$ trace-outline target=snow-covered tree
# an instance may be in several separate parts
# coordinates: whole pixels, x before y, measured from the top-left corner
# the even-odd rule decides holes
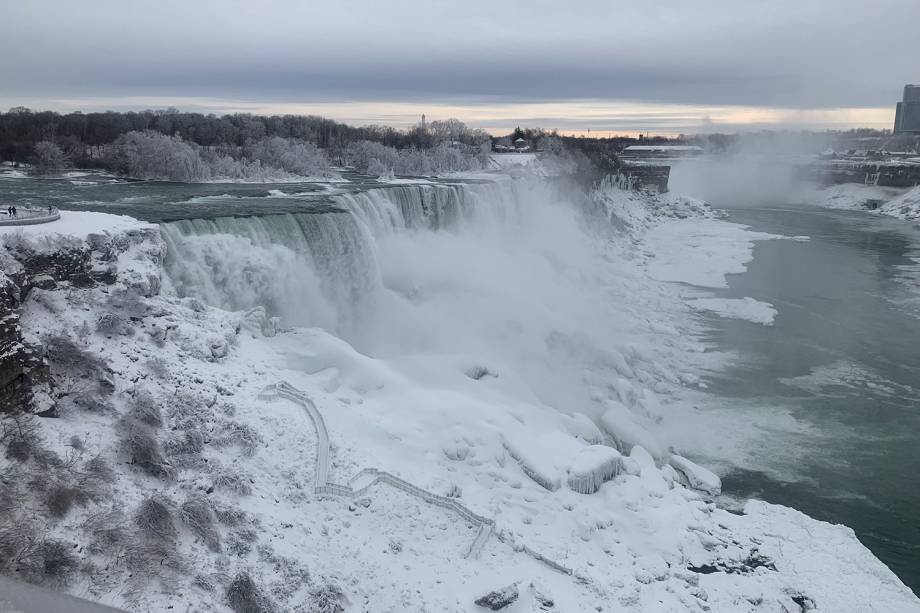
[[[41,141],[35,144],[34,150],[35,156],[35,167],[36,172],[44,174],[58,171],[67,165],[67,157],[59,146],[49,141]]]
[[[370,141],[359,141],[348,148],[345,159],[359,171],[377,175],[393,174],[425,176],[461,171],[477,170],[483,166],[481,147],[470,147],[445,141],[434,147],[425,149],[412,147],[399,150]]]
[[[148,130],[129,132],[121,136],[114,142],[109,155],[109,165],[116,171],[131,177],[184,182],[204,181],[210,179],[210,169],[203,161],[196,147],[185,142],[181,138],[168,136]]]
[[[245,149],[246,157],[252,160],[258,160],[262,165],[280,169],[299,176],[323,176],[329,173],[329,161],[324,151],[312,143],[301,140],[273,137],[250,143]]]

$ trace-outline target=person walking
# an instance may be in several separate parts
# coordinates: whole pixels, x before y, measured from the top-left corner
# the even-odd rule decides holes
[[[11,204],[9,207],[8,205],[7,212],[8,216],[11,217],[13,216],[13,208]]]
[[[14,217],[18,217],[16,205],[12,206],[12,216]]]

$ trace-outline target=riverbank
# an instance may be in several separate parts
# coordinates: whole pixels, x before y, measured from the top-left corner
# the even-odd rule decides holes
[[[837,209],[871,211],[909,221],[920,220],[920,187],[908,188],[894,188],[848,183],[807,190],[802,193],[800,200],[811,205]]]

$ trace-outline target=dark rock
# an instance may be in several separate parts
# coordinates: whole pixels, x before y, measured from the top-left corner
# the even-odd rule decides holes
[[[758,549],[753,549],[746,558],[739,560],[716,561],[714,564],[705,564],[698,566],[689,565],[688,569],[692,572],[703,574],[711,574],[719,572],[723,572],[727,574],[748,574],[759,568],[765,568],[772,571],[777,571],[775,565],[771,559],[759,553]]]
[[[111,284],[117,281],[117,256],[133,245],[148,241],[152,246],[147,254],[155,264],[162,259],[162,246],[156,230],[148,231],[144,229],[110,237],[106,235],[92,235],[85,241],[75,238],[61,240],[59,247],[52,251],[37,250],[26,240],[8,240],[0,248],[0,357],[0,413],[18,411],[33,411],[32,389],[50,379],[48,365],[41,357],[45,352],[34,351],[24,343],[20,323],[21,309],[32,289],[54,290],[61,286],[87,288],[102,284]],[[142,283],[147,294],[159,292],[159,278],[152,278]]]
[[[555,604],[553,599],[545,587],[532,583],[531,584],[531,591],[536,602],[540,610],[549,611],[553,609]]]
[[[791,596],[792,601],[796,603],[800,607],[800,611],[803,613],[814,610],[817,608],[816,604],[813,599],[803,594],[799,593]]]
[[[57,283],[55,279],[49,275],[45,274],[33,276],[31,282],[32,287],[35,288],[47,290],[52,290],[57,287]]]
[[[499,376],[498,375],[489,370],[487,367],[479,366],[474,366],[467,370],[465,373],[468,377],[474,380],[480,380],[485,377],[488,376],[495,378]]]
[[[478,606],[490,609],[496,611],[500,610],[515,602],[519,596],[519,591],[516,584],[512,584],[503,588],[494,591],[476,600],[475,603]]]

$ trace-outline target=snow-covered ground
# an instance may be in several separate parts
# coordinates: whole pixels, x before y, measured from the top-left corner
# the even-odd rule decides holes
[[[498,169],[505,170],[515,166],[538,166],[538,159],[536,153],[492,153],[490,157],[493,163]]]
[[[876,186],[853,183],[845,183],[827,186],[811,186],[800,190],[797,198],[806,203],[831,208],[849,210],[867,210],[869,201],[887,202],[905,193],[905,189]]]
[[[65,397],[62,418],[41,421],[46,447],[64,456],[75,449],[72,437],[80,437],[81,457],[103,456],[112,463],[111,493],[46,523],[48,534],[78,546],[86,572],[67,587],[71,593],[134,610],[227,610],[226,586],[244,571],[281,610],[318,611],[321,600],[339,593],[347,611],[481,611],[473,602],[496,588],[520,595],[506,611],[920,611],[920,601],[844,527],[816,521],[792,509],[751,501],[740,515],[718,507],[716,477],[675,455],[655,428],[655,420],[680,408],[680,389],[695,382],[704,347],[694,339],[693,305],[767,322],[767,304],[714,302],[704,289],[725,287],[725,275],[743,271],[756,240],[784,240],[718,220],[699,202],[672,195],[655,198],[622,192],[601,193],[595,201],[621,234],[584,235],[575,217],[515,183],[472,192],[471,201],[485,207],[502,193],[513,193],[530,207],[520,220],[491,208],[488,223],[462,230],[397,232],[392,226],[365,224],[379,243],[373,261],[392,297],[373,306],[385,329],[359,324],[282,328],[259,306],[232,313],[171,292],[145,297],[132,277],[155,266],[159,245],[136,245],[119,254],[120,283],[88,289],[33,290],[22,315],[23,333],[36,344],[65,337],[104,362],[112,388],[92,407]],[[476,555],[465,555],[479,533],[476,523],[407,489],[379,483],[355,499],[316,493],[315,480],[323,445],[303,401],[264,394],[266,387],[281,381],[301,390],[321,416],[329,437],[329,482],[347,484],[367,467],[389,472],[428,493],[448,497],[495,524]],[[14,239],[43,245],[132,229],[131,221],[111,215],[69,213],[55,225],[34,226]],[[163,448],[169,478],[144,470],[126,449],[126,430],[150,431]],[[224,232],[194,238],[203,262],[218,269],[214,254],[239,257],[216,243],[273,254],[275,268],[288,262],[279,249],[232,238]],[[171,538],[143,533],[140,508],[151,497],[173,512]],[[214,518],[210,533],[185,519],[190,503],[202,502]],[[252,255],[240,269],[252,283],[267,277]],[[97,544],[102,524],[122,526],[120,541]],[[153,542],[168,554],[152,563],[137,551]],[[137,407],[162,406],[160,419]],[[610,270],[584,270],[587,261],[604,264]],[[501,219],[515,239],[493,225]],[[550,361],[563,353],[571,364]]]
[[[0,240],[8,241],[15,237],[29,237],[31,244],[36,245],[40,243],[46,245],[48,249],[54,249],[59,243],[59,237],[77,237],[82,239],[91,234],[113,235],[130,230],[155,228],[155,225],[139,221],[131,217],[98,212],[88,212],[60,211],[60,219],[45,224],[16,226],[0,226]]]
[[[832,186],[807,190],[803,194],[804,201],[808,203],[826,207],[853,210],[866,210],[870,201],[879,206],[874,212],[912,221],[920,219],[920,187],[908,188],[894,188],[864,185],[860,184],[839,184]]]
[[[904,194],[887,202],[877,209],[882,213],[910,221],[920,220],[920,187],[916,187]]]

